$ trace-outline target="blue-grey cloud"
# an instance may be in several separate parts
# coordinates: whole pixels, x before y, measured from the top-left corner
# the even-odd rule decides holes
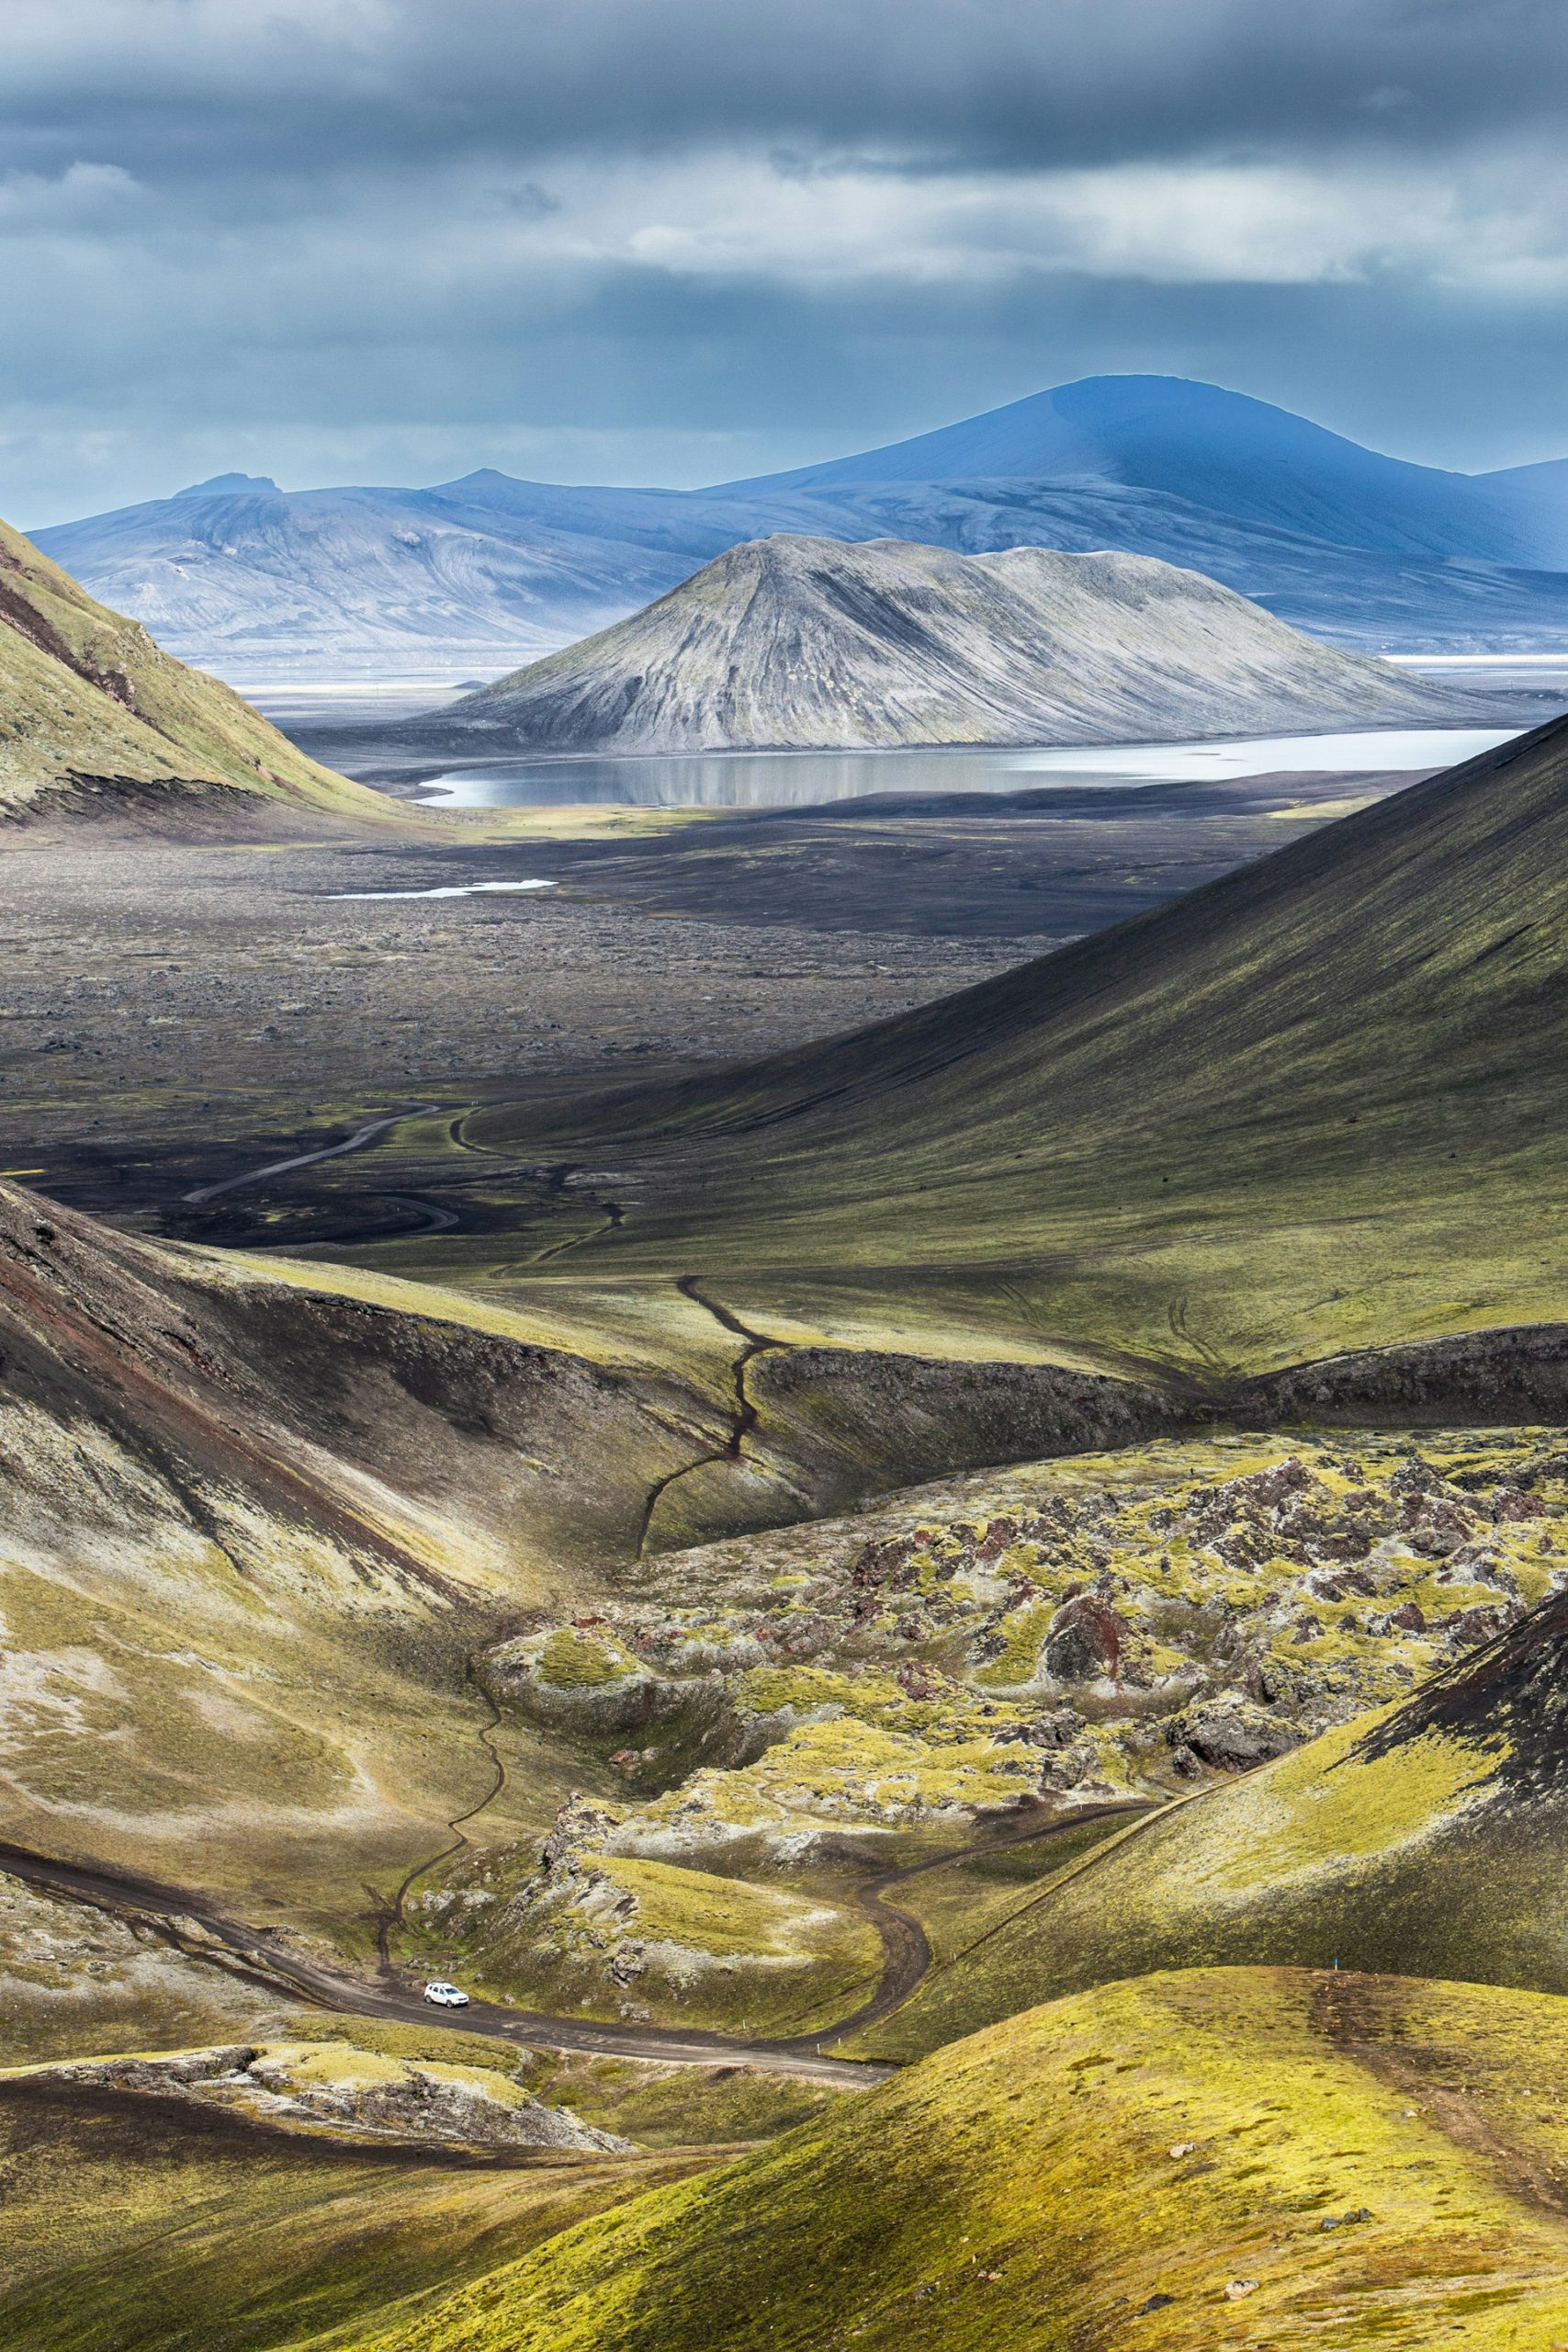
[[[1561,157],[1568,17],[1552,0],[1319,0],[1312,10],[1252,0],[797,0],[749,8],[716,0],[8,0],[0,94],[0,507],[41,521],[236,463],[299,480],[437,477],[484,461],[558,476],[694,480],[784,464],[931,424],[1079,372],[1152,368],[1227,379],[1408,453],[1476,465],[1555,452],[1568,294],[1568,164]]]
[[[63,153],[84,129],[170,174],[206,170],[220,155],[231,168],[327,175],[345,159],[576,150],[656,152],[710,138],[799,136],[811,143],[903,142],[953,160],[1041,164],[1190,152],[1219,141],[1416,147],[1535,122],[1559,124],[1568,70],[1568,20],[1551,0],[1320,0],[1310,10],[1258,0],[805,0],[748,8],[715,0],[466,0],[434,10],[425,0],[299,0],[259,9],[252,0],[9,0],[6,114],[40,154]]]

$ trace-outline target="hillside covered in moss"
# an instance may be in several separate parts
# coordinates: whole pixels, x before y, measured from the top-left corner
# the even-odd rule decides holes
[[[0,2057],[8,2168],[0,2243],[18,2352],[47,2318],[68,2352],[1055,2352],[1470,2344],[1531,2352],[1568,2333],[1568,2157],[1560,2143],[1562,1634],[1568,1620],[1568,1278],[1559,1214],[1568,734],[1562,726],[1394,798],[1154,916],[850,1038],[572,1109],[570,1090],[379,1114],[320,1155],[328,1177],[410,1205],[400,1241],[344,1240],[297,1261],[141,1238],[0,1185]],[[162,689],[85,635],[73,665],[8,623],[17,644],[140,728]],[[420,1993],[438,1974],[474,1995],[455,2031]]]
[[[1399,2346],[1537,2352],[1568,2324],[1568,2121],[1558,2000],[1457,1986],[1282,1972],[1198,1972],[1122,1984],[1029,2013],[968,2040],[728,2170],[650,2193],[567,2233],[431,2311],[362,2339],[372,2352],[815,2352],[852,2342],[880,2352],[1050,2352],[1136,2342],[1173,2352]]]
[[[539,1347],[528,1324],[423,1291],[373,1307],[201,1252],[131,1238],[7,1182],[0,1187],[0,1597],[7,1702],[0,1726],[0,1834],[24,1849],[145,1875],[304,1925],[361,1956],[373,1949],[377,1913],[408,1871],[451,1844],[450,1817],[483,1804],[516,1835],[546,1828],[569,1790],[570,1761],[520,1721],[507,1727],[513,1776],[482,1735],[492,1713],[468,1677],[468,1659],[518,1607],[547,1605],[622,1537],[640,1488],[680,1455],[679,1397],[635,1395],[592,1360]],[[51,2008],[90,2032],[96,1990],[127,2023],[184,1998],[155,1952],[121,1973],[82,1952],[57,1970],[22,1898],[14,1938],[0,1907],[0,1957],[21,1971],[6,1994],[0,2057],[28,2055]]]
[[[252,2045],[152,2062],[127,2056],[32,2074],[0,2073],[0,2346],[13,2352],[255,2352],[349,2346],[406,2308],[416,2312],[605,2204],[712,2164],[705,2153],[600,2152],[590,2143],[572,2150],[489,2147],[419,2128],[432,2100],[502,2119],[534,2106],[481,2043],[423,2067],[338,2043],[274,2054]],[[401,2129],[365,2121],[375,2101],[387,2116],[390,2077],[403,2082]],[[227,2084],[214,2076],[213,2057],[229,2059]]]
[[[973,1946],[931,1975],[908,2007],[880,2027],[872,2046],[902,2051],[925,2048],[1024,2004],[1145,1969],[1238,1962],[1330,1963],[1568,1992],[1562,1865],[1568,1833],[1563,1717],[1568,1681],[1568,1604],[1555,1582],[1551,1595],[1495,1638],[1390,1705],[1356,1716],[1251,1775],[1156,1818],[1041,1888]]]
[[[1168,2352],[1355,2352],[1373,2342],[1425,2352],[1542,2352],[1568,2325],[1568,2092],[1561,1998],[1450,1984],[1297,1970],[1194,1970],[1115,1984],[1018,2016],[803,2120],[765,2147],[694,2143],[657,2153],[555,2148],[476,2164],[472,2149],[372,2143],[363,2121],[288,2123],[254,2113],[257,2102],[436,2075],[462,2077],[468,2102],[514,2113],[527,2099],[473,2036],[451,2065],[323,2046],[228,2052],[276,2088],[215,2086],[215,2104],[157,2093],[138,2061],[0,2078],[0,2149],[8,2191],[0,2217],[0,2346],[55,2352],[814,2352],[855,2343],[896,2352],[1071,2352],[1133,2342]],[[209,2052],[161,2063],[197,2074]]]
[[[769,1339],[969,1359],[1055,1352],[1056,1361],[1179,1376],[1201,1393],[1350,1351],[1568,1317],[1568,1259],[1558,1205],[1568,1173],[1568,1133],[1558,1080],[1565,1046],[1562,974],[1568,940],[1568,721],[1560,721],[1373,806],[1157,910],[878,1027],[679,1086],[625,1091],[566,1119],[531,1101],[478,1111],[464,1125],[468,1142],[494,1152],[615,1153],[616,1216],[536,1277],[519,1263],[518,1282],[599,1296],[700,1272],[705,1295]],[[545,1245],[530,1209],[527,1256]]]
[[[142,626],[99,605],[22,535],[0,522],[0,823],[89,815],[131,820],[235,818],[267,805],[379,824],[392,812],[384,797],[311,762],[229,687],[164,653]]]
[[[942,1942],[951,1895],[987,1905],[988,1956],[1016,1955],[1023,1978],[998,1977],[1012,2007],[1058,1987],[1027,1973],[1062,1962],[1028,1883],[977,1883],[968,1862],[932,1871],[933,1856],[1013,1841],[1045,1885],[1074,1819],[1111,1830],[1117,1808],[1162,1804],[1225,1784],[1415,1690],[1568,1588],[1568,1459],[1554,1430],[1214,1436],[1046,1462],[922,1489],[852,1517],[663,1556],[576,1619],[512,1635],[487,1650],[476,1669],[502,1718],[569,1744],[581,1781],[544,1842],[460,1856],[412,1901],[410,1921],[429,1960],[502,1996],[606,2015],[803,2032],[841,2020],[874,1991],[885,1962],[860,1904],[866,1882],[892,1868],[919,1873],[890,1892]],[[964,1963],[944,1960],[910,2008],[941,2005]],[[875,2047],[902,2050],[897,2015]],[[959,2007],[951,2030],[982,2020]]]

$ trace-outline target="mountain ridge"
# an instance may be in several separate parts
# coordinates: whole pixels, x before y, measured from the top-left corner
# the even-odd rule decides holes
[[[1316,643],[1206,578],[1145,558],[1026,548],[967,556],[889,539],[858,544],[782,535],[740,544],[629,619],[467,696],[422,725],[444,741],[648,752],[1165,740],[1307,729],[1326,725],[1483,719],[1483,702]]]
[[[718,486],[719,494],[871,482],[1010,478],[1101,481],[1124,488],[1178,494],[1239,519],[1389,552],[1538,561],[1543,543],[1486,493],[1487,476],[1470,476],[1386,457],[1269,402],[1187,379],[1151,375],[1088,378],[1033,395],[943,428],[828,463]]]
[[[310,760],[229,687],[178,662],[155,643],[140,623],[102,606],[20,534],[0,522],[0,821],[25,822],[55,816],[235,817],[284,805],[299,812],[386,821],[384,799]]]
[[[352,488],[280,493],[257,478],[225,492],[223,476],[164,499],[42,529],[39,543],[99,593],[131,612],[185,654],[255,674],[292,666],[513,666],[617,620],[739,541],[781,530],[853,540],[889,536],[978,553],[1020,544],[1141,553],[1203,571],[1294,623],[1346,643],[1415,650],[1559,645],[1568,634],[1568,515],[1507,474],[1469,478],[1385,458],[1266,404],[1177,378],[1086,379],[1105,411],[1096,424],[1084,385],[1064,387],[867,455],[693,492],[527,483],[484,468],[429,490]],[[1016,466],[990,423],[1024,410],[1050,418],[1055,435],[1033,475],[995,471],[998,456]],[[946,466],[968,435],[962,475],[887,471],[889,462]],[[1273,451],[1281,436],[1295,487],[1282,499]],[[1190,422],[1194,403],[1217,417],[1207,447]]]

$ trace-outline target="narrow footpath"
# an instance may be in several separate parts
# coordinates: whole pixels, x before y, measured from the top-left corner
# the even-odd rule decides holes
[[[404,1908],[408,1895],[417,1882],[454,1855],[472,1846],[464,1826],[484,1813],[502,1792],[507,1783],[506,1767],[491,1736],[502,1724],[502,1716],[491,1695],[478,1684],[472,1655],[466,1663],[465,1683],[479,1691],[490,1712],[490,1720],[474,1734],[491,1768],[491,1784],[476,1802],[447,1820],[446,1828],[452,1833],[448,1844],[411,1868],[389,1900],[367,1885],[377,1926],[377,1945],[383,1975],[391,1980],[395,1969],[390,1951],[390,1935],[404,1925]]]

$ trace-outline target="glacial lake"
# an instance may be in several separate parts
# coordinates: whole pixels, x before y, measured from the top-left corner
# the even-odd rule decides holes
[[[872,796],[976,795],[1224,781],[1227,778],[1284,773],[1347,774],[1436,769],[1465,759],[1568,706],[1568,656],[1404,658],[1400,664],[1450,684],[1496,692],[1520,707],[1516,727],[1354,730],[1217,741],[1118,746],[709,753],[691,755],[516,755],[439,763],[412,753],[398,740],[400,725],[416,711],[447,705],[461,688],[452,678],[244,684],[253,701],[307,750],[344,772],[453,808],[581,805],[712,808],[799,808]]]
[[[449,768],[427,779],[420,797],[449,808],[595,805],[665,808],[736,808],[805,807],[872,796],[978,794],[1211,781],[1282,772],[1424,771],[1454,763],[1507,740],[1510,729],[1416,729],[1364,731],[1174,744],[999,750],[952,749],[841,752],[795,752],[609,757],[515,758]]]

